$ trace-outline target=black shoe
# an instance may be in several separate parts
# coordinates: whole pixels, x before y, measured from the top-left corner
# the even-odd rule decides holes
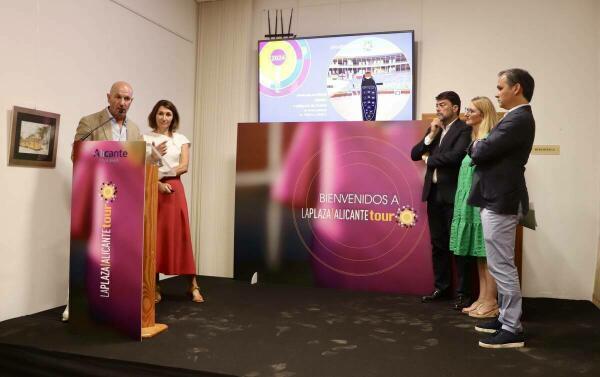
[[[495,319],[487,322],[479,323],[475,326],[475,330],[479,332],[486,333],[494,333],[502,329],[502,323],[497,319]]]
[[[486,348],[519,348],[524,347],[525,343],[524,334],[515,334],[507,330],[501,329],[492,336],[488,338],[483,339],[479,341],[479,346]]]
[[[453,309],[457,310],[461,310],[466,307],[470,306],[471,302],[471,300],[469,296],[461,294],[458,294],[458,295],[453,305]]]
[[[447,298],[447,296],[446,292],[439,289],[435,289],[430,295],[424,296],[422,298],[422,302],[424,303],[429,302],[442,300]]]

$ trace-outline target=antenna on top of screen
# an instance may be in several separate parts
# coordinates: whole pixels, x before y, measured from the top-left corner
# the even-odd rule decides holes
[[[268,34],[265,34],[265,38],[272,40],[275,39],[291,39],[297,36],[291,32],[291,28],[293,16],[293,8],[291,8],[289,14],[288,29],[286,34],[284,31],[284,26],[283,9],[275,9],[274,34],[272,31],[272,24],[270,14],[270,10],[267,11]]]

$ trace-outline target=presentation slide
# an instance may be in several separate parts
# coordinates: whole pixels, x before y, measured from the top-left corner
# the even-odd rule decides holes
[[[259,122],[367,121],[414,120],[413,107],[414,78],[413,53],[413,31],[352,35],[271,41],[259,41]]]

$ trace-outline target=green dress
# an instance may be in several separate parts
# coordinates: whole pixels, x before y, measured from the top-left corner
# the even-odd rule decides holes
[[[455,198],[453,217],[451,226],[450,237],[450,249],[456,255],[465,256],[486,257],[482,227],[479,207],[474,207],[467,204],[467,200],[471,189],[473,174],[475,167],[471,165],[472,159],[467,154],[462,161],[459,173]]]

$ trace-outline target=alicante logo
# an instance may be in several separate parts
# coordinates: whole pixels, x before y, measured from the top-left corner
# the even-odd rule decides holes
[[[111,182],[113,181],[111,181],[107,183],[106,182],[102,183],[100,190],[100,194],[101,198],[107,202],[112,202],[116,199],[117,193],[117,189],[116,185]]]
[[[418,218],[416,212],[412,207],[408,206],[404,206],[398,210],[395,217],[398,225],[406,228],[410,228],[415,226]]]

